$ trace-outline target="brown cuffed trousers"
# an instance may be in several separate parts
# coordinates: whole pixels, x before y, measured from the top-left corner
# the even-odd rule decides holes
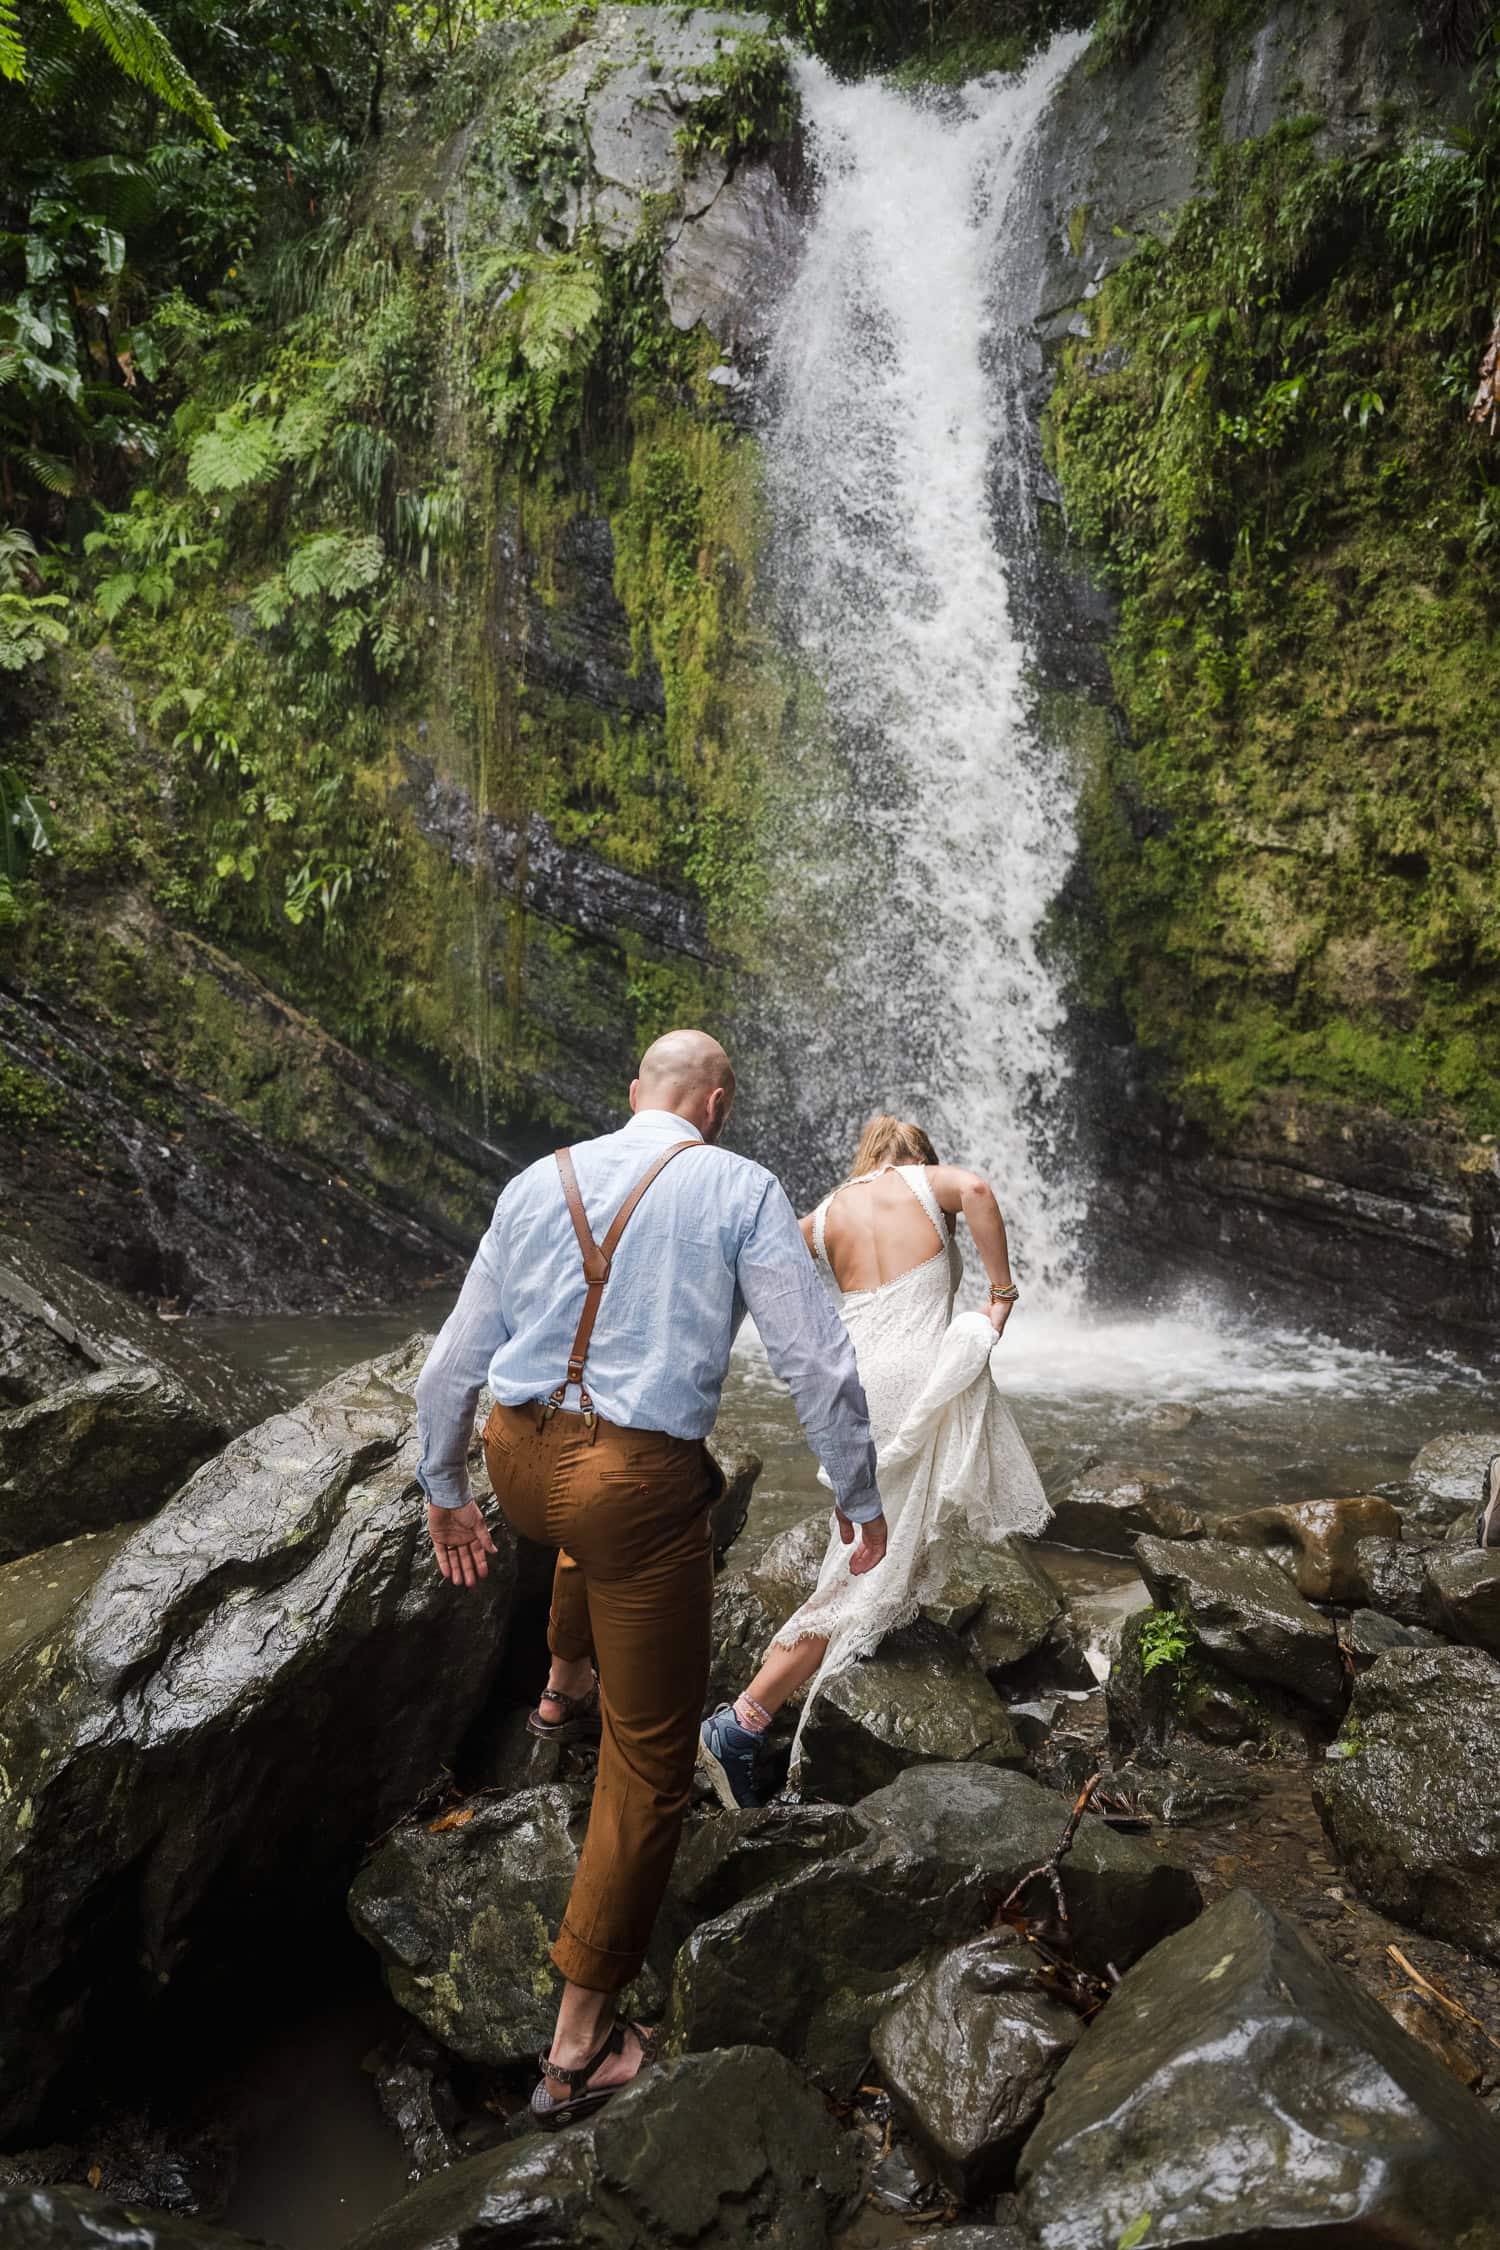
[[[570,1661],[592,1656],[600,1677],[602,1740],[588,1829],[553,1959],[565,1979],[597,1991],[616,1992],[636,1976],[668,1881],[689,1797],[709,1668],[713,1572],[710,1509],[723,1483],[703,1443],[597,1421],[591,1432],[579,1414],[560,1412],[544,1422],[539,1405],[513,1408],[496,1404],[484,1428],[489,1476],[504,1514],[522,1536],[558,1548],[549,1630],[551,1653]]]

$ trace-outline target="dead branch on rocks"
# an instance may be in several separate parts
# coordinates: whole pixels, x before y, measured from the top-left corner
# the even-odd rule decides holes
[[[1082,1818],[1091,1805],[1102,1776],[1096,1771],[1080,1790],[1056,1846],[1047,1859],[1021,1876],[997,1909],[992,1927],[1010,1926],[1041,1955],[1041,1964],[1035,1973],[1037,1984],[1087,2016],[1095,2013],[1109,1995],[1112,1985],[1078,1966],[1073,1958],[1074,1940],[1061,1867],[1075,1841]],[[1050,1891],[1053,1910],[1051,1917],[1034,1915],[1025,1905],[1027,1894],[1036,1883],[1045,1883]]]
[[[1444,1992],[1420,1972],[1396,1945],[1390,1943],[1386,1949],[1387,1955],[1410,1979],[1412,1988],[1419,1991],[1471,2027],[1493,2048],[1500,2052],[1500,2044],[1477,2018],[1459,2002]]]
[[[1500,411],[1500,318],[1497,318],[1481,362],[1477,387],[1469,412],[1469,420],[1494,435]]]

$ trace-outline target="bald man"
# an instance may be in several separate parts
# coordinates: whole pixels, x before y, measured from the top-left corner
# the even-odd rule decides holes
[[[589,1828],[552,1958],[565,1980],[556,2029],[531,2106],[540,2121],[565,2124],[595,2108],[651,2059],[651,2036],[616,2019],[615,1995],[638,1974],[675,1854],[690,1789],[709,1668],[712,1579],[710,1509],[723,1484],[706,1450],[738,1325],[748,1309],[831,1483],[854,1573],[880,1562],[886,1538],[866,1408],[848,1335],[817,1278],[786,1194],[767,1170],[716,1146],[734,1102],[734,1073],[723,1047],[699,1030],[674,1030],[642,1058],[625,1127],[533,1165],[509,1184],[417,1385],[422,1481],[438,1568],[456,1588],[484,1578],[493,1542],[466,1478],[476,1404],[486,1380],[496,1403],[483,1432],[490,1479],[507,1518],[522,1535],[556,1547],[547,1689],[530,1723],[541,1735],[601,1734]]]

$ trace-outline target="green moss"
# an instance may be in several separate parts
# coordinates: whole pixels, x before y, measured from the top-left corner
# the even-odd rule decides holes
[[[1269,1087],[1295,1086],[1411,1116],[1452,1115],[1475,1133],[1500,1128],[1500,906],[1490,876],[1500,775],[1491,720],[1500,680],[1500,607],[1487,533],[1500,461],[1463,415],[1495,288],[1494,255],[1466,219],[1463,151],[1435,160],[1429,147],[1326,162],[1305,124],[1217,157],[1208,194],[1182,214],[1170,242],[1144,243],[1090,306],[1091,334],[1067,348],[1048,415],[1048,441],[1072,528],[1120,597],[1111,668],[1127,734],[1092,744],[1083,771],[1083,827],[1098,916],[1075,927],[1096,1002],[1112,986],[1190,1111],[1230,1131]]]
[[[0,1055],[0,1131],[23,1141],[35,1132],[55,1129],[64,1121],[69,1107],[66,1097],[44,1079]]]

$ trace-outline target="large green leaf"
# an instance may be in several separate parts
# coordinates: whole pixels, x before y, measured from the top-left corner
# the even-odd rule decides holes
[[[61,0],[76,26],[97,36],[120,68],[168,105],[186,116],[216,148],[228,147],[228,136],[208,99],[187,72],[168,40],[139,0]]]

